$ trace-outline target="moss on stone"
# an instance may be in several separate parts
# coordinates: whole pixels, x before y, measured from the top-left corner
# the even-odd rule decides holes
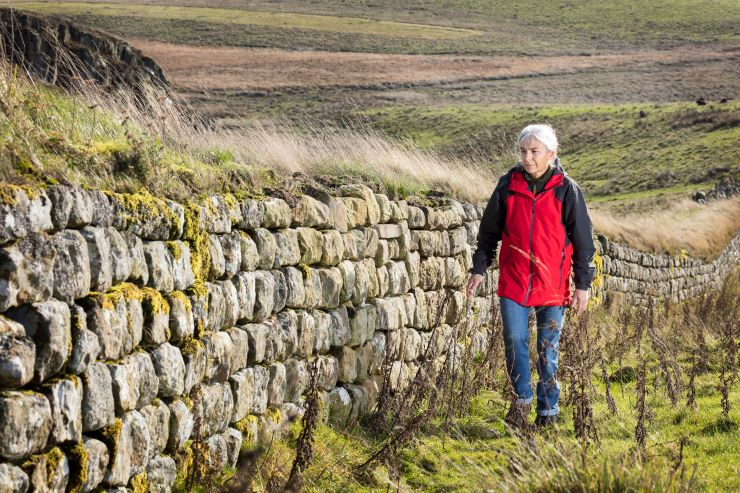
[[[110,453],[110,459],[109,464],[113,464],[115,463],[118,451],[118,444],[120,441],[120,436],[122,432],[122,420],[119,418],[115,418],[114,423],[103,428],[100,433],[103,441],[107,446]]]
[[[47,485],[51,485],[51,481],[55,476],[58,469],[61,463],[65,459],[65,455],[59,447],[54,447],[45,455],[46,459],[47,477]]]
[[[142,223],[160,217],[164,218],[171,226],[170,231],[171,234],[178,231],[182,225],[178,216],[171,208],[167,206],[166,202],[145,192],[131,194],[123,193],[109,193],[108,194],[114,201],[118,201],[128,212],[125,216],[127,222],[127,226],[137,223]]]
[[[121,297],[126,300],[136,300],[140,301],[144,298],[140,288],[133,284],[124,282],[112,287],[108,293],[110,296]]]
[[[143,472],[132,477],[130,481],[130,486],[132,493],[147,493],[149,490],[149,480],[146,472]]]
[[[257,439],[255,431],[258,426],[258,416],[250,415],[235,423],[234,427],[240,432],[242,433],[242,437],[241,450],[246,451],[253,449],[256,445],[256,439]]]
[[[591,307],[597,306],[603,303],[603,297],[605,278],[603,267],[603,258],[599,253],[598,248],[594,254],[593,260],[595,267],[595,272],[591,287],[591,296],[588,303],[590,308]]]
[[[192,202],[187,202],[184,207],[184,216],[185,220],[182,238],[189,240],[194,240],[202,231],[201,226],[201,210],[199,206]]]
[[[21,187],[6,183],[0,183],[0,204],[4,205],[13,206],[17,205],[17,194]]]
[[[176,455],[175,459],[177,467],[177,472],[175,484],[184,486],[193,468],[193,440],[187,440],[181,450]]]
[[[181,399],[188,409],[192,409],[193,405],[193,403],[192,399],[188,396],[181,396]]]
[[[200,231],[193,239],[189,241],[190,251],[191,265],[195,279],[202,282],[207,281],[210,276],[211,261],[210,240],[207,233]]]
[[[192,311],[192,304],[189,298],[181,291],[173,291],[168,295],[170,299],[175,300],[181,302],[187,311]]]
[[[168,314],[170,311],[170,306],[161,293],[155,289],[150,287],[141,288],[142,297],[142,306],[145,316],[151,318],[163,313]]]
[[[88,470],[89,456],[86,449],[82,443],[77,443],[67,450],[67,454],[69,458],[70,466],[70,476],[67,488],[69,493],[80,493],[82,490],[88,479]]]
[[[179,242],[175,241],[166,242],[167,247],[175,261],[179,261],[182,256],[182,248]]]
[[[192,337],[187,337],[180,340],[178,344],[181,354],[186,355],[192,355],[203,349],[204,345],[201,341]]]

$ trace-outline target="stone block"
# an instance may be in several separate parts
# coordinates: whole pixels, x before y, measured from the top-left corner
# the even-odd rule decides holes
[[[352,337],[350,321],[347,308],[343,305],[329,311],[330,319],[329,337],[330,345],[333,346],[343,346],[349,343]]]
[[[339,268],[321,268],[316,271],[320,280],[322,291],[321,302],[318,307],[325,308],[333,308],[339,305],[341,291],[342,291],[343,282],[342,273]]]
[[[268,405],[275,406],[281,405],[285,397],[286,387],[286,367],[281,363],[277,362],[269,365],[269,378],[267,390],[268,398]]]
[[[344,258],[345,252],[344,241],[341,233],[336,230],[330,230],[322,232],[322,248],[321,255],[319,260],[322,265],[327,266],[335,266]]]
[[[53,185],[47,189],[46,193],[51,202],[51,219],[55,230],[59,231],[67,228],[80,228],[88,225],[92,221],[94,210],[94,205],[90,193],[86,190],[79,187],[67,185]]]
[[[312,197],[304,195],[299,197],[295,205],[292,210],[292,227],[306,227],[322,229],[326,227],[329,221],[330,212],[328,206]]]
[[[269,371],[266,367],[260,366],[255,366],[253,370],[254,378],[254,399],[249,414],[262,414],[267,410],[268,400]]]
[[[268,326],[264,324],[247,324],[238,328],[244,331],[248,339],[248,346],[247,363],[250,364],[260,363],[264,360],[268,337]]]
[[[308,386],[309,382],[309,370],[305,361],[290,358],[284,363],[285,381],[284,402],[290,402],[294,403],[298,402],[301,396]]]
[[[354,260],[359,260],[364,258],[367,238],[363,229],[352,229],[346,233],[342,234],[345,259]]]
[[[150,493],[170,493],[177,477],[177,466],[173,458],[165,455],[158,455],[150,460],[147,465],[146,474]]]
[[[253,319],[254,315],[254,309],[256,298],[255,276],[253,272],[240,272],[229,281],[235,285],[238,302],[238,312],[237,317],[239,321],[245,321]]]
[[[157,395],[159,380],[148,353],[133,353],[125,357],[119,362],[107,364],[111,379],[113,396],[117,413],[119,414],[145,406]]]
[[[0,457],[10,460],[19,460],[44,449],[52,428],[52,421],[51,408],[48,401],[43,395],[28,391],[6,391],[0,393]]]
[[[56,251],[51,240],[47,235],[34,233],[19,241],[0,249],[0,312],[25,303],[31,303],[48,299],[52,296],[54,283],[53,268],[56,256]]]
[[[256,246],[258,254],[258,269],[271,269],[275,262],[275,258],[277,246],[275,236],[268,230],[264,228],[258,228],[251,232],[251,237]]]
[[[6,335],[0,334],[0,390],[13,389],[21,387],[25,385],[31,381],[34,375],[36,349],[32,339],[24,336]]]
[[[264,203],[261,201],[250,199],[246,199],[239,203],[241,210],[241,220],[233,223],[234,226],[242,229],[252,230],[258,228],[262,224],[264,213]]]
[[[282,271],[278,270],[271,270],[270,273],[274,280],[275,289],[274,290],[274,296],[273,313],[276,313],[282,310],[286,304],[288,293],[288,287],[286,278]]]
[[[402,295],[411,289],[411,284],[410,279],[405,262],[399,261],[393,261],[386,264],[386,266],[388,273],[389,285],[388,294],[392,296]]]
[[[320,310],[312,310],[311,313],[315,321],[314,336],[314,344],[313,351],[318,354],[323,354],[328,352],[331,346],[332,334],[332,316],[327,312]]]
[[[298,242],[300,253],[300,258],[299,262],[303,264],[310,265],[318,263],[321,261],[324,243],[324,235],[322,232],[315,229],[303,227],[300,227],[295,230],[297,235]]]
[[[71,355],[72,342],[71,333],[71,318],[69,308],[65,303],[53,299],[48,301],[26,305],[7,311],[6,316],[18,322],[23,326],[27,336],[32,339],[35,347],[34,382],[39,383],[61,371]]]
[[[28,474],[22,469],[11,464],[0,463],[0,492],[5,493],[26,493],[30,484],[28,478]]]
[[[362,199],[367,203],[367,216],[365,224],[369,226],[377,224],[380,220],[380,209],[377,198],[370,188],[359,184],[350,184],[339,187],[339,193],[344,197],[354,197]]]
[[[180,342],[180,350],[185,366],[185,378],[183,394],[188,395],[193,388],[200,384],[204,380],[207,364],[207,351],[204,344],[200,340],[191,339]]]
[[[170,411],[168,406],[162,400],[155,400],[150,404],[141,408],[139,411],[146,423],[150,439],[149,458],[150,459],[164,451],[167,445],[169,437]]]
[[[45,453],[36,455],[29,458],[23,463],[23,467],[28,474],[30,485],[30,490],[36,492],[61,493],[65,493],[70,477],[70,463],[68,458],[59,447],[55,447]]]
[[[305,271],[304,280],[304,289],[305,295],[303,307],[307,309],[314,308],[320,305],[322,300],[322,293],[321,280],[316,269],[308,267]]]
[[[295,345],[293,345],[293,327],[283,323],[284,339],[286,347],[286,356],[296,355],[304,358],[312,355],[315,347],[315,327],[316,321],[311,312],[305,311],[296,311],[295,339]]]
[[[386,342],[387,338],[385,333],[378,331],[375,333],[370,341],[372,348],[372,357],[369,363],[368,372],[371,375],[382,373],[383,367],[385,365],[387,356],[386,349]]]
[[[439,257],[428,257],[422,259],[420,263],[419,276],[419,287],[426,291],[436,290],[441,288],[446,278],[445,269],[445,264],[443,259]]]
[[[361,198],[345,197],[340,197],[336,199],[341,203],[343,208],[346,212],[348,230],[354,229],[365,225],[368,221],[368,213],[367,202]]]
[[[349,419],[352,408],[352,401],[348,392],[344,387],[336,387],[330,391],[328,399],[329,419],[330,422],[338,426],[343,426],[347,424]]]
[[[51,213],[52,203],[44,190],[27,191],[22,188],[5,183],[1,183],[0,188],[0,193],[3,197],[0,201],[0,245],[12,241],[24,238],[32,234],[51,230],[53,227]]]
[[[184,393],[186,368],[181,352],[174,346],[168,343],[164,343],[151,352],[151,361],[154,371],[158,378],[157,395],[167,398],[176,397]]]
[[[57,253],[53,265],[53,281],[54,297],[69,304],[78,298],[84,297],[90,290],[90,284],[91,274],[87,243],[79,231],[71,230],[58,232],[53,238],[54,247]]]
[[[177,341],[193,336],[195,328],[193,313],[192,304],[188,297],[181,291],[174,291],[165,297],[169,307],[169,318],[170,340]]]
[[[393,213],[390,201],[386,195],[376,193],[375,198],[379,208],[379,223],[386,223],[391,222],[391,220]]]
[[[193,431],[203,437],[209,436],[224,430],[232,419],[234,403],[231,388],[228,383],[213,383],[201,385],[193,394],[193,408],[194,422],[201,425]]]
[[[375,268],[374,259],[364,259],[358,263],[356,268],[357,272],[357,279],[361,279],[359,272],[361,267],[366,272],[367,278],[367,298],[376,298],[380,296],[380,281],[378,277],[378,270]]]
[[[240,270],[245,271],[254,271],[259,267],[260,259],[260,255],[255,241],[246,233],[242,231],[238,231],[238,238],[240,243],[241,261]]]
[[[364,230],[365,238],[364,253],[364,257],[367,258],[374,259],[376,256],[379,242],[379,238],[378,233],[374,228],[367,228]]]
[[[426,227],[426,216],[421,208],[413,206],[408,206],[408,224],[411,229],[422,229]]]
[[[246,367],[248,363],[249,345],[249,337],[247,333],[239,328],[231,328],[226,331],[230,338],[231,338],[234,349],[233,353],[232,364],[229,373],[232,374]]]
[[[127,243],[122,234],[111,226],[105,229],[110,245],[110,256],[112,283],[113,285],[126,281],[129,277],[131,273],[131,259]]]
[[[283,331],[291,329],[289,324],[288,327],[282,327],[280,316],[267,319],[264,324],[266,331],[264,362],[269,363],[279,360],[284,360],[287,356],[286,343],[291,344],[293,348],[297,341],[297,334],[295,331],[291,334]],[[291,310],[286,310],[285,312],[290,320],[291,314],[294,321],[296,313]]]
[[[79,442],[82,438],[82,411],[83,389],[81,381],[75,377],[68,379],[59,379],[44,385],[42,390],[49,402],[51,410],[51,433],[49,438],[50,442],[58,444],[70,441]]]
[[[239,319],[240,311],[240,301],[238,297],[239,293],[235,284],[231,279],[226,281],[217,281],[216,284],[220,286],[224,299],[224,317],[222,323],[221,328],[230,328],[234,326]]]
[[[83,391],[82,412],[83,428],[83,432],[94,431],[109,425],[113,424],[115,416],[115,405],[114,401],[111,376],[107,366],[103,363],[97,362],[88,365],[82,375]]]
[[[226,234],[231,232],[232,222],[232,216],[238,221],[241,217],[241,209],[235,201],[227,199],[227,197],[214,195],[207,198],[203,201],[204,211],[204,228],[207,232],[215,234]]]
[[[353,383],[357,378],[357,369],[358,365],[357,356],[357,352],[352,348],[344,346],[336,349],[335,357],[338,359],[339,369],[338,381],[345,383]]]
[[[279,198],[269,198],[263,201],[264,205],[264,213],[262,221],[263,228],[278,229],[286,228],[290,227],[292,220],[292,211],[286,202]]]
[[[349,320],[350,330],[350,339],[348,342],[349,345],[354,347],[359,346],[372,337],[378,327],[378,314],[376,306],[371,304],[364,304],[355,308]]]
[[[208,277],[211,279],[220,279],[225,276],[226,266],[226,260],[224,256],[223,248],[218,235],[209,235],[207,243],[208,252],[208,259],[210,259],[210,263],[208,266]]]
[[[173,451],[178,451],[182,449],[192,434],[194,423],[192,412],[190,408],[184,401],[179,399],[169,403],[169,426],[168,424],[169,435],[167,445],[167,450]]]
[[[182,206],[173,202],[163,200],[145,193],[126,194],[106,193],[113,209],[113,224],[117,229],[129,231],[146,240],[167,240],[179,238],[182,234],[183,222],[183,210]]]
[[[336,386],[339,375],[339,363],[336,357],[329,355],[321,355],[318,356],[315,364],[317,365],[317,385],[326,391],[330,391]]]
[[[253,368],[245,368],[233,374],[229,378],[229,382],[232,392],[234,405],[231,423],[234,423],[247,417],[253,407],[255,395],[255,385],[254,372]]]
[[[271,268],[278,269],[285,265],[295,265],[301,262],[301,256],[302,252],[300,247],[298,231],[293,229],[282,229],[274,232],[276,248],[274,262]]]
[[[342,289],[340,295],[340,302],[344,303],[354,299],[357,285],[356,271],[355,264],[349,260],[342,260],[337,266],[342,277]],[[357,299],[366,297],[366,283],[364,286],[364,295],[361,294]]]
[[[242,261],[242,251],[241,253],[242,236],[237,232],[233,232],[229,234],[220,235],[217,237],[220,243],[224,258],[224,277],[229,278],[233,276],[241,269]]]
[[[143,314],[142,344],[149,347],[158,345],[168,340],[170,336],[169,323],[169,319],[170,307],[166,300],[159,291],[157,291],[152,288],[143,288],[141,291],[142,298],[141,303]]]
[[[287,286],[285,305],[291,308],[301,308],[304,306],[305,298],[305,290],[303,272],[297,268],[293,267],[284,267],[281,269]]]
[[[103,481],[109,462],[110,457],[106,445],[101,441],[93,438],[83,437],[83,444],[84,452],[87,457],[87,462],[85,478],[80,485],[80,491],[87,493],[95,490]]]
[[[256,294],[253,321],[264,321],[273,311],[275,299],[275,283],[274,278],[269,272],[263,271],[257,271],[254,273],[255,279],[255,288]]]
[[[131,411],[116,419],[116,423],[104,430],[104,434],[109,440],[108,447],[115,451],[111,456],[108,470],[105,475],[104,482],[112,486],[123,486],[127,484],[131,476],[142,472],[148,463],[151,441],[147,424],[143,416],[137,411]]]
[[[205,378],[209,381],[224,382],[228,379],[233,362],[234,354],[234,345],[228,333],[224,332],[213,332],[202,335],[201,340],[206,348],[207,360]]]

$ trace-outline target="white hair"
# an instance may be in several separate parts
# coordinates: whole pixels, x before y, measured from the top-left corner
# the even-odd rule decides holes
[[[544,144],[548,151],[556,151],[558,148],[558,141],[555,132],[551,126],[546,124],[533,124],[525,127],[520,133],[518,139],[518,145],[521,145],[534,138]]]

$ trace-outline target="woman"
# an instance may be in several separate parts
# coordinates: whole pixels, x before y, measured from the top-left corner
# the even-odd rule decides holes
[[[536,388],[537,400],[535,425],[541,427],[556,424],[558,413],[559,385],[556,379],[558,364],[558,343],[565,307],[572,306],[580,316],[587,306],[590,286],[594,272],[591,263],[595,250],[592,239],[592,225],[581,190],[562,168],[557,157],[558,142],[553,129],[547,125],[531,125],[521,130],[518,141],[522,160],[500,179],[487,205],[481,221],[471,276],[467,285],[466,296],[473,295],[494,258],[496,247],[500,240],[498,293],[503,323],[507,369],[517,396],[506,416],[506,422],[516,427],[526,427],[533,394],[530,373],[528,316],[531,308],[535,309],[537,324],[537,369],[539,376]],[[571,265],[576,290],[571,297]]]

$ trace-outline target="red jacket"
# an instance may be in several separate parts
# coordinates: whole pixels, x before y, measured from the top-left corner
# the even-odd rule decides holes
[[[501,178],[489,201],[481,220],[477,249],[473,257],[473,273],[484,274],[492,262],[497,244],[501,241],[499,257],[499,277],[498,296],[509,298],[524,306],[561,306],[570,304],[571,274],[572,267],[576,289],[588,289],[593,278],[594,270],[591,264],[595,250],[592,238],[592,225],[582,193],[576,182],[565,173],[558,163],[552,175],[542,190],[536,196],[530,191],[521,166],[517,165]]]

